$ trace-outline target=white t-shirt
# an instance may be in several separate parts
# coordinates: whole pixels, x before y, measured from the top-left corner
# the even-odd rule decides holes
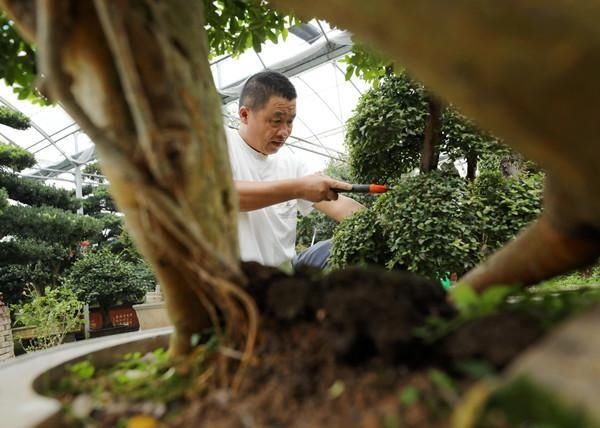
[[[300,199],[295,199],[260,209],[246,212],[239,212],[238,217],[238,229],[241,259],[245,261],[255,261],[265,265],[278,267],[290,261],[295,254],[296,226],[298,210],[304,215],[311,212],[313,203],[309,201]],[[247,181],[271,181],[301,177],[309,174],[305,165],[298,161],[286,147],[282,147],[276,154],[266,156],[252,149],[240,136],[237,130],[226,128],[226,133],[233,176],[234,180]]]

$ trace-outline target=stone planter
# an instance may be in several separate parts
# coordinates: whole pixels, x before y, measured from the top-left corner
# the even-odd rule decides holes
[[[172,324],[168,316],[166,306],[160,289],[160,285],[157,284],[155,291],[147,293],[143,304],[133,305],[133,307],[136,312],[140,327],[140,330],[144,330],[171,326]]]
[[[163,302],[153,303],[146,303],[132,306],[136,312],[140,327],[140,330],[145,330],[170,326],[171,322],[168,316],[164,300]]]
[[[49,382],[54,382],[64,375],[67,365],[90,357],[96,366],[105,366],[112,363],[125,353],[136,351],[144,353],[160,347],[167,347],[172,328],[161,329],[117,335],[62,345],[51,349],[21,356],[0,365],[0,413],[2,417],[2,426],[14,428],[24,428],[45,427],[52,428],[61,426],[59,418],[60,403],[56,400],[39,395],[38,392]]]

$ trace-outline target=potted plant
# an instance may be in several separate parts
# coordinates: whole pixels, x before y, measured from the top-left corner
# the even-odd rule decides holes
[[[151,285],[146,278],[139,275],[138,268],[135,264],[122,258],[106,249],[101,249],[96,251],[91,251],[75,262],[65,280],[65,285],[72,290],[78,298],[89,304],[98,304],[102,314],[103,328],[114,327],[109,312],[110,308],[118,303],[129,304],[141,302],[146,292]]]

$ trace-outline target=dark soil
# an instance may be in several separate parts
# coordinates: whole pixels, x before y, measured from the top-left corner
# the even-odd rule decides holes
[[[170,418],[169,425],[181,427],[356,427],[375,428],[448,426],[448,412],[473,379],[457,374],[455,363],[466,360],[483,359],[497,369],[501,369],[544,332],[533,318],[518,313],[502,313],[468,322],[441,340],[429,344],[413,336],[413,331],[433,315],[450,318],[456,314],[447,302],[445,292],[438,283],[411,274],[373,269],[347,269],[323,277],[317,272],[306,270],[292,276],[254,264],[245,264],[244,269],[251,281],[247,288],[255,298],[263,315],[256,362],[250,369],[241,391],[235,398],[219,390],[201,400],[193,402],[175,418]],[[439,372],[453,373],[454,381],[440,381]]]

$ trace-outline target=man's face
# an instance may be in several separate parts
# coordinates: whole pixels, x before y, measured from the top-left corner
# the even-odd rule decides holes
[[[262,109],[258,110],[249,108],[245,106],[240,106],[240,117],[242,124],[240,131],[242,138],[253,148],[257,151],[265,155],[269,155],[277,153],[291,134],[293,123],[296,113],[296,100],[288,100],[282,97],[276,96],[272,96]]]

